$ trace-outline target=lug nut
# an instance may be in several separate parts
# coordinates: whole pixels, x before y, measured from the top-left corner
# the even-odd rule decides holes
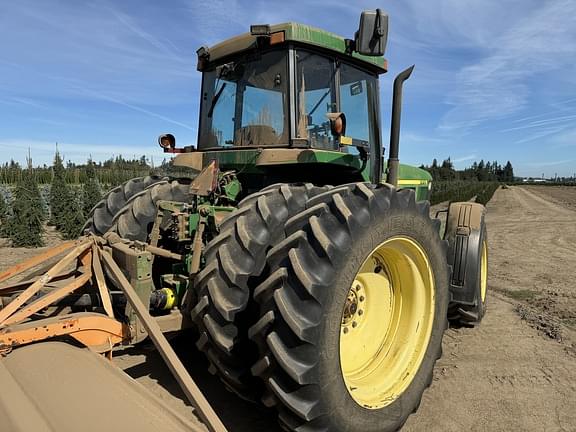
[[[348,333],[349,330],[348,327],[344,327],[343,329],[343,333],[345,334]]]
[[[357,324],[354,320],[352,323],[352,327],[354,328],[357,327]]]
[[[360,296],[359,299],[359,301],[363,302],[365,298],[363,297],[365,296]]]
[[[363,310],[361,309],[358,310],[358,314],[359,316],[363,315]]]

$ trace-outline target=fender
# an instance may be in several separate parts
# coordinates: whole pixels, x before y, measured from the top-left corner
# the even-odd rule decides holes
[[[446,227],[444,238],[448,243],[447,260],[452,269],[450,277],[451,307],[467,310],[478,308],[483,299],[479,298],[481,279],[482,257],[483,244],[486,239],[486,231],[485,220],[486,208],[481,204],[469,202],[456,202],[449,205]]]

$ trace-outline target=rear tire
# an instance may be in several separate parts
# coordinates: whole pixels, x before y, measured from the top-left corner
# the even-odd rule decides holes
[[[388,185],[375,186],[361,183],[337,188],[311,199],[311,207],[302,216],[296,215],[286,226],[286,239],[271,250],[267,258],[271,275],[254,290],[254,298],[261,306],[260,319],[250,330],[250,336],[259,346],[260,357],[252,369],[253,374],[260,377],[268,390],[263,399],[265,405],[277,407],[283,427],[291,431],[357,431],[368,432],[397,431],[419,405],[423,392],[431,384],[434,365],[441,354],[442,337],[447,325],[446,317],[448,302],[448,268],[445,257],[445,245],[438,235],[438,222],[430,219],[428,202],[415,203],[413,191],[396,189]],[[414,288],[397,274],[401,264],[412,271],[414,287],[423,287],[427,297],[428,314],[410,315],[409,301],[401,300],[398,312],[390,313],[390,317],[401,317],[416,335],[428,329],[425,336],[415,336],[419,349],[405,351],[414,362],[403,362],[401,358],[379,354],[395,350],[375,349],[377,360],[367,357],[370,365],[376,364],[378,391],[374,391],[364,382],[356,386],[355,376],[347,369],[350,365],[348,345],[342,334],[366,329],[364,322],[349,321],[350,316],[361,316],[359,307],[352,308],[350,298],[355,283],[370,274],[394,282],[387,285],[370,283],[365,300],[376,298],[384,291],[399,296],[408,295]],[[403,352],[404,338],[385,336],[399,332],[402,326],[395,327],[394,333],[383,332],[378,316],[371,322],[377,330],[368,334],[392,343]],[[397,245],[398,252],[407,249],[391,264],[385,259],[383,265],[370,261],[383,246]],[[386,381],[388,371],[397,367],[381,368],[382,362],[395,361],[410,373],[402,378]],[[384,390],[388,386],[398,386],[399,391],[387,394]],[[415,311],[419,302],[415,295],[412,307]],[[360,343],[358,352],[369,351]],[[367,393],[366,400],[359,396],[358,391]],[[383,322],[387,315],[380,313]]]
[[[178,180],[171,181],[163,180],[152,185],[131,197],[124,207],[117,213],[113,220],[112,225],[109,230],[116,233],[121,237],[126,239],[146,242],[151,231],[157,212],[157,205],[160,200],[190,203],[193,197],[188,183]]]
[[[211,364],[210,371],[218,374],[227,387],[245,399],[256,400],[261,393],[258,383],[250,374],[250,367],[256,359],[256,354],[247,337],[247,329],[254,321],[254,311],[250,301],[252,292],[265,273],[266,253],[273,246],[284,239],[283,226],[287,219],[304,208],[309,197],[324,190],[309,184],[301,185],[277,184],[251,195],[240,202],[237,209],[221,224],[219,234],[206,247],[204,254],[206,266],[195,278],[196,303],[191,306],[191,316],[198,328],[200,336],[196,346],[205,353]]]
[[[133,196],[150,186],[163,180],[161,176],[147,176],[132,179],[114,188],[107,193],[102,200],[96,204],[89,214],[86,222],[82,229],[82,232],[88,231],[97,235],[104,235],[111,227],[115,216],[127,203]]]

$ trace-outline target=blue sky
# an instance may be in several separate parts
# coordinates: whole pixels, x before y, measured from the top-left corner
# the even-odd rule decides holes
[[[381,7],[390,14],[390,34],[387,55],[391,71],[380,79],[385,143],[388,133],[392,79],[396,73],[415,62],[416,68],[405,89],[401,147],[401,161],[416,164],[450,156],[459,168],[468,165],[474,160],[512,160],[517,175],[572,175],[576,170],[576,3],[572,0],[399,0],[377,3],[366,1],[315,1],[231,0],[113,1],[1,0],[0,5],[0,163],[12,158],[23,162],[29,147],[36,164],[50,163],[56,141],[67,159],[83,162],[89,154],[98,161],[114,155],[137,156],[144,154],[158,162],[164,158],[155,141],[159,133],[172,132],[180,145],[196,144],[200,75],[196,70],[196,49],[249,30],[249,24],[294,21],[315,25],[350,38],[357,29],[360,10]]]

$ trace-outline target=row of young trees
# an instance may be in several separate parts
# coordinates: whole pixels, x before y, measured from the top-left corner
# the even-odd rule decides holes
[[[9,238],[14,247],[35,247],[42,246],[45,222],[52,225],[59,231],[64,239],[72,239],[79,236],[83,225],[91,209],[102,197],[102,192],[93,163],[90,159],[86,165],[84,181],[82,185],[81,193],[66,181],[66,171],[61,155],[56,151],[53,165],[51,169],[52,173],[48,206],[45,206],[38,185],[38,176],[37,169],[33,168],[31,158],[27,159],[27,168],[21,170],[17,179],[15,189],[9,204],[0,193],[0,236]]]
[[[430,166],[423,165],[420,167],[430,172],[434,180],[474,180],[486,182],[507,182],[509,183],[514,181],[514,171],[510,160],[503,166],[496,161],[492,162],[484,162],[482,159],[479,163],[475,162],[469,167],[462,170],[456,170],[450,158],[447,158],[439,165],[435,158]]]
[[[66,162],[62,161],[64,172],[63,177],[66,183],[73,184],[83,184],[89,179],[91,175],[95,175],[100,184],[107,185],[118,185],[132,178],[146,175],[153,172],[162,170],[168,163],[165,159],[160,166],[155,167],[152,161],[147,160],[145,156],[138,158],[126,159],[121,156],[117,156],[103,162],[94,162],[83,164],[77,164],[71,161]],[[0,165],[0,183],[9,184],[16,184],[22,177],[27,167],[23,167],[17,162],[13,160]],[[43,165],[34,168],[35,177],[38,184],[50,184],[54,176],[54,166]]]

